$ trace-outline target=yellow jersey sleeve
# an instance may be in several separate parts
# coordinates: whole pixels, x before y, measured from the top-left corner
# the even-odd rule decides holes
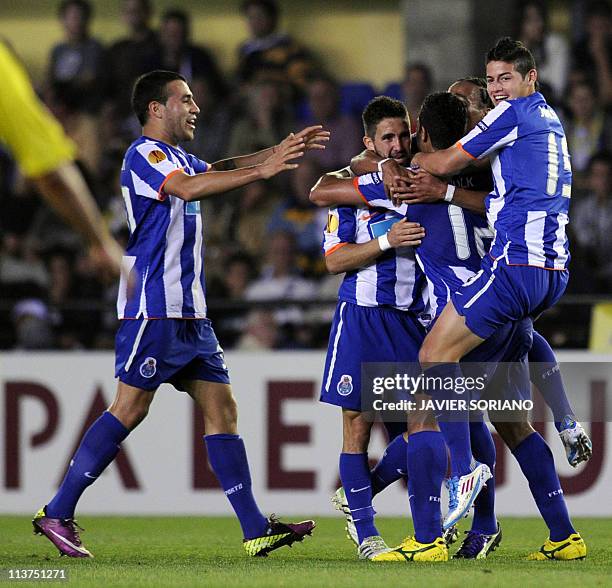
[[[4,43],[0,42],[0,73],[3,83],[0,93],[0,141],[6,144],[24,174],[29,177],[35,177],[55,169],[61,165],[74,159],[76,151],[74,144],[65,134],[61,126],[36,95],[26,72],[10,50]]]

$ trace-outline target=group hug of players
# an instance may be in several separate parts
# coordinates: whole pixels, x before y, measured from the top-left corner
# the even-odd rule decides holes
[[[501,527],[495,515],[495,446],[483,416],[463,413],[440,401],[436,413],[416,411],[403,423],[386,423],[390,442],[381,461],[370,471],[367,452],[372,420],[361,393],[362,363],[417,363],[431,381],[457,381],[469,363],[501,366],[490,374],[500,388],[527,397],[532,379],[550,406],[571,466],[590,459],[591,443],[568,403],[552,349],[531,322],[560,298],[568,281],[569,248],[565,232],[571,193],[571,168],[565,135],[556,114],[536,90],[537,73],[533,57],[522,44],[505,37],[487,55],[486,82],[473,78],[460,79],[446,92],[428,95],[420,111],[416,136],[412,138],[405,105],[388,97],[376,97],[363,111],[365,151],[347,169],[324,175],[310,193],[312,202],[330,209],[323,242],[328,270],[343,274],[322,382],[321,401],[342,407],[343,445],[339,467],[342,484],[332,501],[346,516],[347,530],[360,558],[375,561],[447,561],[449,545],[458,538],[457,523],[474,509],[472,526],[454,557],[481,559],[501,544]],[[319,126],[309,127],[260,152],[207,164],[184,151],[178,143],[193,139],[199,111],[184,77],[172,72],[158,71],[143,75],[135,84],[132,103],[144,132],[125,153],[121,181],[130,233],[118,297],[119,328],[116,349],[117,394],[113,403],[86,432],[55,497],[34,516],[34,531],[47,537],[64,556],[92,557],[81,541],[74,514],[80,495],[112,463],[124,439],[145,417],[158,387],[165,382],[191,395],[203,410],[209,462],[240,522],[247,554],[258,557],[302,539],[313,531],[315,522],[285,523],[263,516],[254,498],[245,446],[237,431],[237,411],[222,350],[205,312],[202,228],[199,200],[296,167],[305,150],[323,148],[330,135]],[[489,414],[490,420],[519,463],[550,535],[531,560],[585,558],[586,546],[569,517],[551,451],[523,414]],[[373,496],[406,476],[415,535],[394,548],[387,546],[374,524]],[[426,392],[434,400],[453,400],[454,390],[435,386]],[[444,482],[450,499],[443,518],[441,493]],[[510,372],[530,369],[526,379]]]

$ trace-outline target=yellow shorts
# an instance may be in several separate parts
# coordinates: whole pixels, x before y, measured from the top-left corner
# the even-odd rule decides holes
[[[61,165],[74,159],[76,150],[74,144],[65,134],[61,126],[37,97],[26,72],[12,52],[4,43],[0,42],[0,76],[3,82],[0,94],[0,141],[6,145],[16,160],[22,171],[27,177],[35,177],[55,169]]]

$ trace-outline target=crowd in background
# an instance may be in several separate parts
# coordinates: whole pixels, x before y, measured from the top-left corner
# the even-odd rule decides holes
[[[320,174],[343,167],[363,148],[360,114],[367,101],[381,92],[405,101],[414,125],[423,98],[437,88],[433,72],[423,63],[407,63],[402,79],[381,89],[364,82],[340,79],[325,69],[325,58],[278,29],[279,13],[274,0],[246,0],[241,8],[251,36],[237,46],[234,71],[221,72],[211,51],[192,40],[189,14],[179,9],[167,10],[160,18],[158,31],[151,28],[154,6],[151,0],[124,0],[121,8],[128,35],[107,47],[91,36],[92,5],[86,0],[65,0],[57,8],[65,39],[50,49],[45,83],[39,89],[40,95],[77,145],[81,167],[114,234],[125,245],[128,235],[118,178],[124,150],[141,132],[130,110],[130,90],[136,76],[158,68],[178,71],[188,79],[200,110],[195,141],[183,147],[208,162],[253,152],[278,143],[290,132],[316,122],[333,133],[326,150],[309,153],[297,170],[202,203],[205,227],[207,291],[211,315],[223,346],[243,349],[320,347],[326,344],[333,302],[341,276],[327,276],[320,249],[326,212],[309,204],[309,190]],[[510,22],[508,33],[523,41],[535,55],[542,91],[564,121],[574,174],[570,230],[572,256],[570,294],[609,294],[612,290],[612,77],[612,11],[608,1],[586,3],[583,35],[572,41],[550,30],[545,1],[522,1],[514,28]],[[0,348],[108,349],[113,347],[116,286],[101,283],[78,237],[66,228],[35,195],[8,155],[0,150]],[[562,332],[553,343],[565,344]],[[458,77],[480,72],[457,72]]]

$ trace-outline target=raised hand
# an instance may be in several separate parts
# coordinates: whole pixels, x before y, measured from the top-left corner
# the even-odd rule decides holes
[[[299,164],[293,163],[289,163],[290,161],[303,156],[306,148],[303,135],[299,137],[291,132],[279,145],[275,146],[272,153],[261,165],[261,172],[264,179],[268,179],[283,171],[297,168]]]
[[[448,186],[447,182],[439,179],[425,171],[421,169],[415,172],[410,172],[410,177],[409,181],[405,181],[405,177],[395,176],[391,192],[393,200],[408,204],[427,203],[437,202],[443,199]]]
[[[325,131],[321,125],[313,125],[315,126],[306,127],[294,135],[298,138],[303,138],[306,150],[316,149],[319,150],[325,149],[327,147],[323,144],[330,140],[330,132],[326,130]]]

